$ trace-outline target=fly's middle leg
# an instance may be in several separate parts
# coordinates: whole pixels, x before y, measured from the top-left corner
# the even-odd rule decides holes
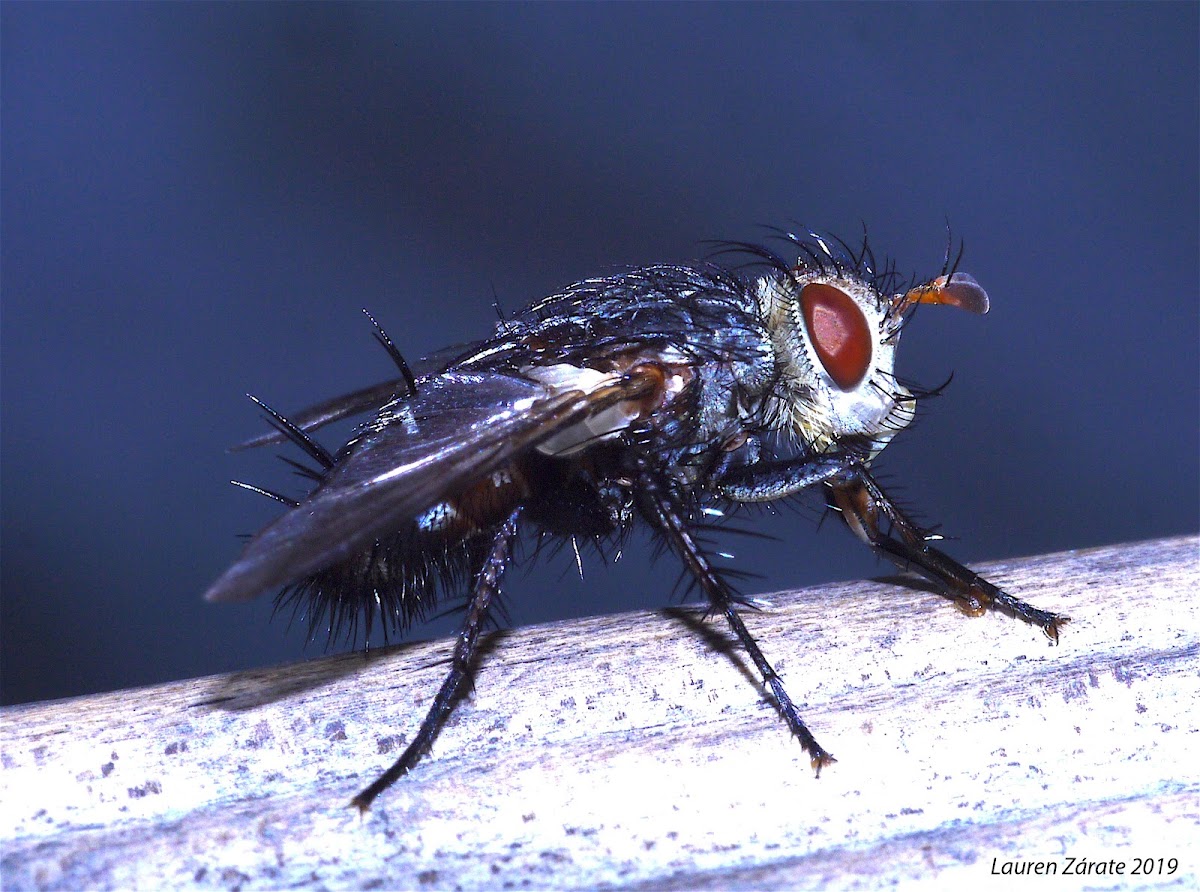
[[[818,743],[803,721],[777,673],[767,660],[737,612],[738,598],[718,569],[714,567],[672,501],[648,474],[643,490],[642,509],[647,518],[681,560],[700,586],[715,611],[723,616],[759,671],[782,717],[810,757],[812,766],[818,774],[822,768],[837,760]]]

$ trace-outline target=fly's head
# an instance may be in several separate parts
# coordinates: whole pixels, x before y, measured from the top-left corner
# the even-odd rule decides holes
[[[945,304],[984,314],[989,307],[986,292],[969,274],[954,271],[948,262],[940,277],[889,295],[895,274],[875,274],[866,249],[856,259],[835,253],[818,237],[815,243],[797,242],[805,254],[795,267],[765,277],[758,283],[758,308],[771,336],[781,377],[770,408],[782,433],[792,436],[806,449],[822,453],[843,437],[870,441],[873,455],[914,418],[915,396],[894,377],[895,351],[903,325],[919,304]]]

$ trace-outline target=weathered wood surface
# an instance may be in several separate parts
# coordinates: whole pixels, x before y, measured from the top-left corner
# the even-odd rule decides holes
[[[1072,615],[1058,648],[1037,630],[998,614],[971,620],[921,589],[884,582],[838,584],[770,597],[772,607],[746,617],[817,736],[840,760],[818,779],[772,709],[740,653],[724,647],[724,630],[678,612],[628,614],[518,630],[492,636],[472,699],[460,704],[429,757],[360,819],[349,798],[394,758],[442,679],[447,641],[3,710],[0,829],[4,889],[159,888],[765,888],[866,888],[919,882],[943,888],[1012,883],[991,873],[1011,861],[1046,860],[1058,865],[1054,888],[1192,887],[1200,869],[1200,538],[1187,537],[988,564],[985,574],[1038,605]],[[1124,875],[1061,876],[1070,857],[1125,862]],[[1136,858],[1179,859],[1172,875],[1131,876]]]

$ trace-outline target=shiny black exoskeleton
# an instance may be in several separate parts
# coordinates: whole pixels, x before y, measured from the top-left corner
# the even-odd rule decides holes
[[[943,304],[986,313],[989,299],[975,280],[947,260],[938,278],[898,290],[895,273],[878,270],[866,242],[858,252],[811,234],[785,237],[794,262],[760,247],[740,245],[766,266],[760,274],[744,274],[711,264],[654,266],[577,283],[499,323],[491,337],[426,363],[417,377],[381,329],[376,334],[398,364],[400,378],[313,407],[289,420],[267,409],[276,431],[246,445],[291,438],[316,462],[313,491],[300,502],[250,486],[288,505],[289,510],[259,533],[206,594],[210,600],[245,600],[269,591],[304,608],[311,625],[356,631],[358,621],[403,630],[446,594],[470,590],[466,616],[450,672],[416,737],[392,767],[354,800],[363,810],[426,752],[471,671],[478,640],[522,529],[606,546],[641,524],[670,549],[749,653],[787,723],[819,769],[834,760],[813,738],[740,616],[731,572],[714,566],[697,536],[738,504],[784,499],[817,485],[854,533],[902,567],[918,570],[971,614],[993,605],[1041,626],[1054,641],[1065,617],[1031,607],[977,576],[930,544],[937,538],[907,519],[871,476],[870,464],[895,434],[911,421],[917,397],[894,374],[894,354],[903,326],[917,304]],[[375,415],[336,455],[325,451],[306,432],[331,421],[369,411]]]

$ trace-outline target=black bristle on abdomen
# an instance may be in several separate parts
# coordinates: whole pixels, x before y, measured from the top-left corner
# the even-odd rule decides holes
[[[405,632],[413,623],[425,619],[444,596],[457,596],[469,585],[495,532],[488,528],[468,537],[452,539],[418,532],[414,527],[396,534],[281,591],[275,598],[275,611],[290,609],[294,619],[304,619],[310,642],[325,636],[329,645],[342,640],[354,645],[368,644],[378,619],[385,643]]]

